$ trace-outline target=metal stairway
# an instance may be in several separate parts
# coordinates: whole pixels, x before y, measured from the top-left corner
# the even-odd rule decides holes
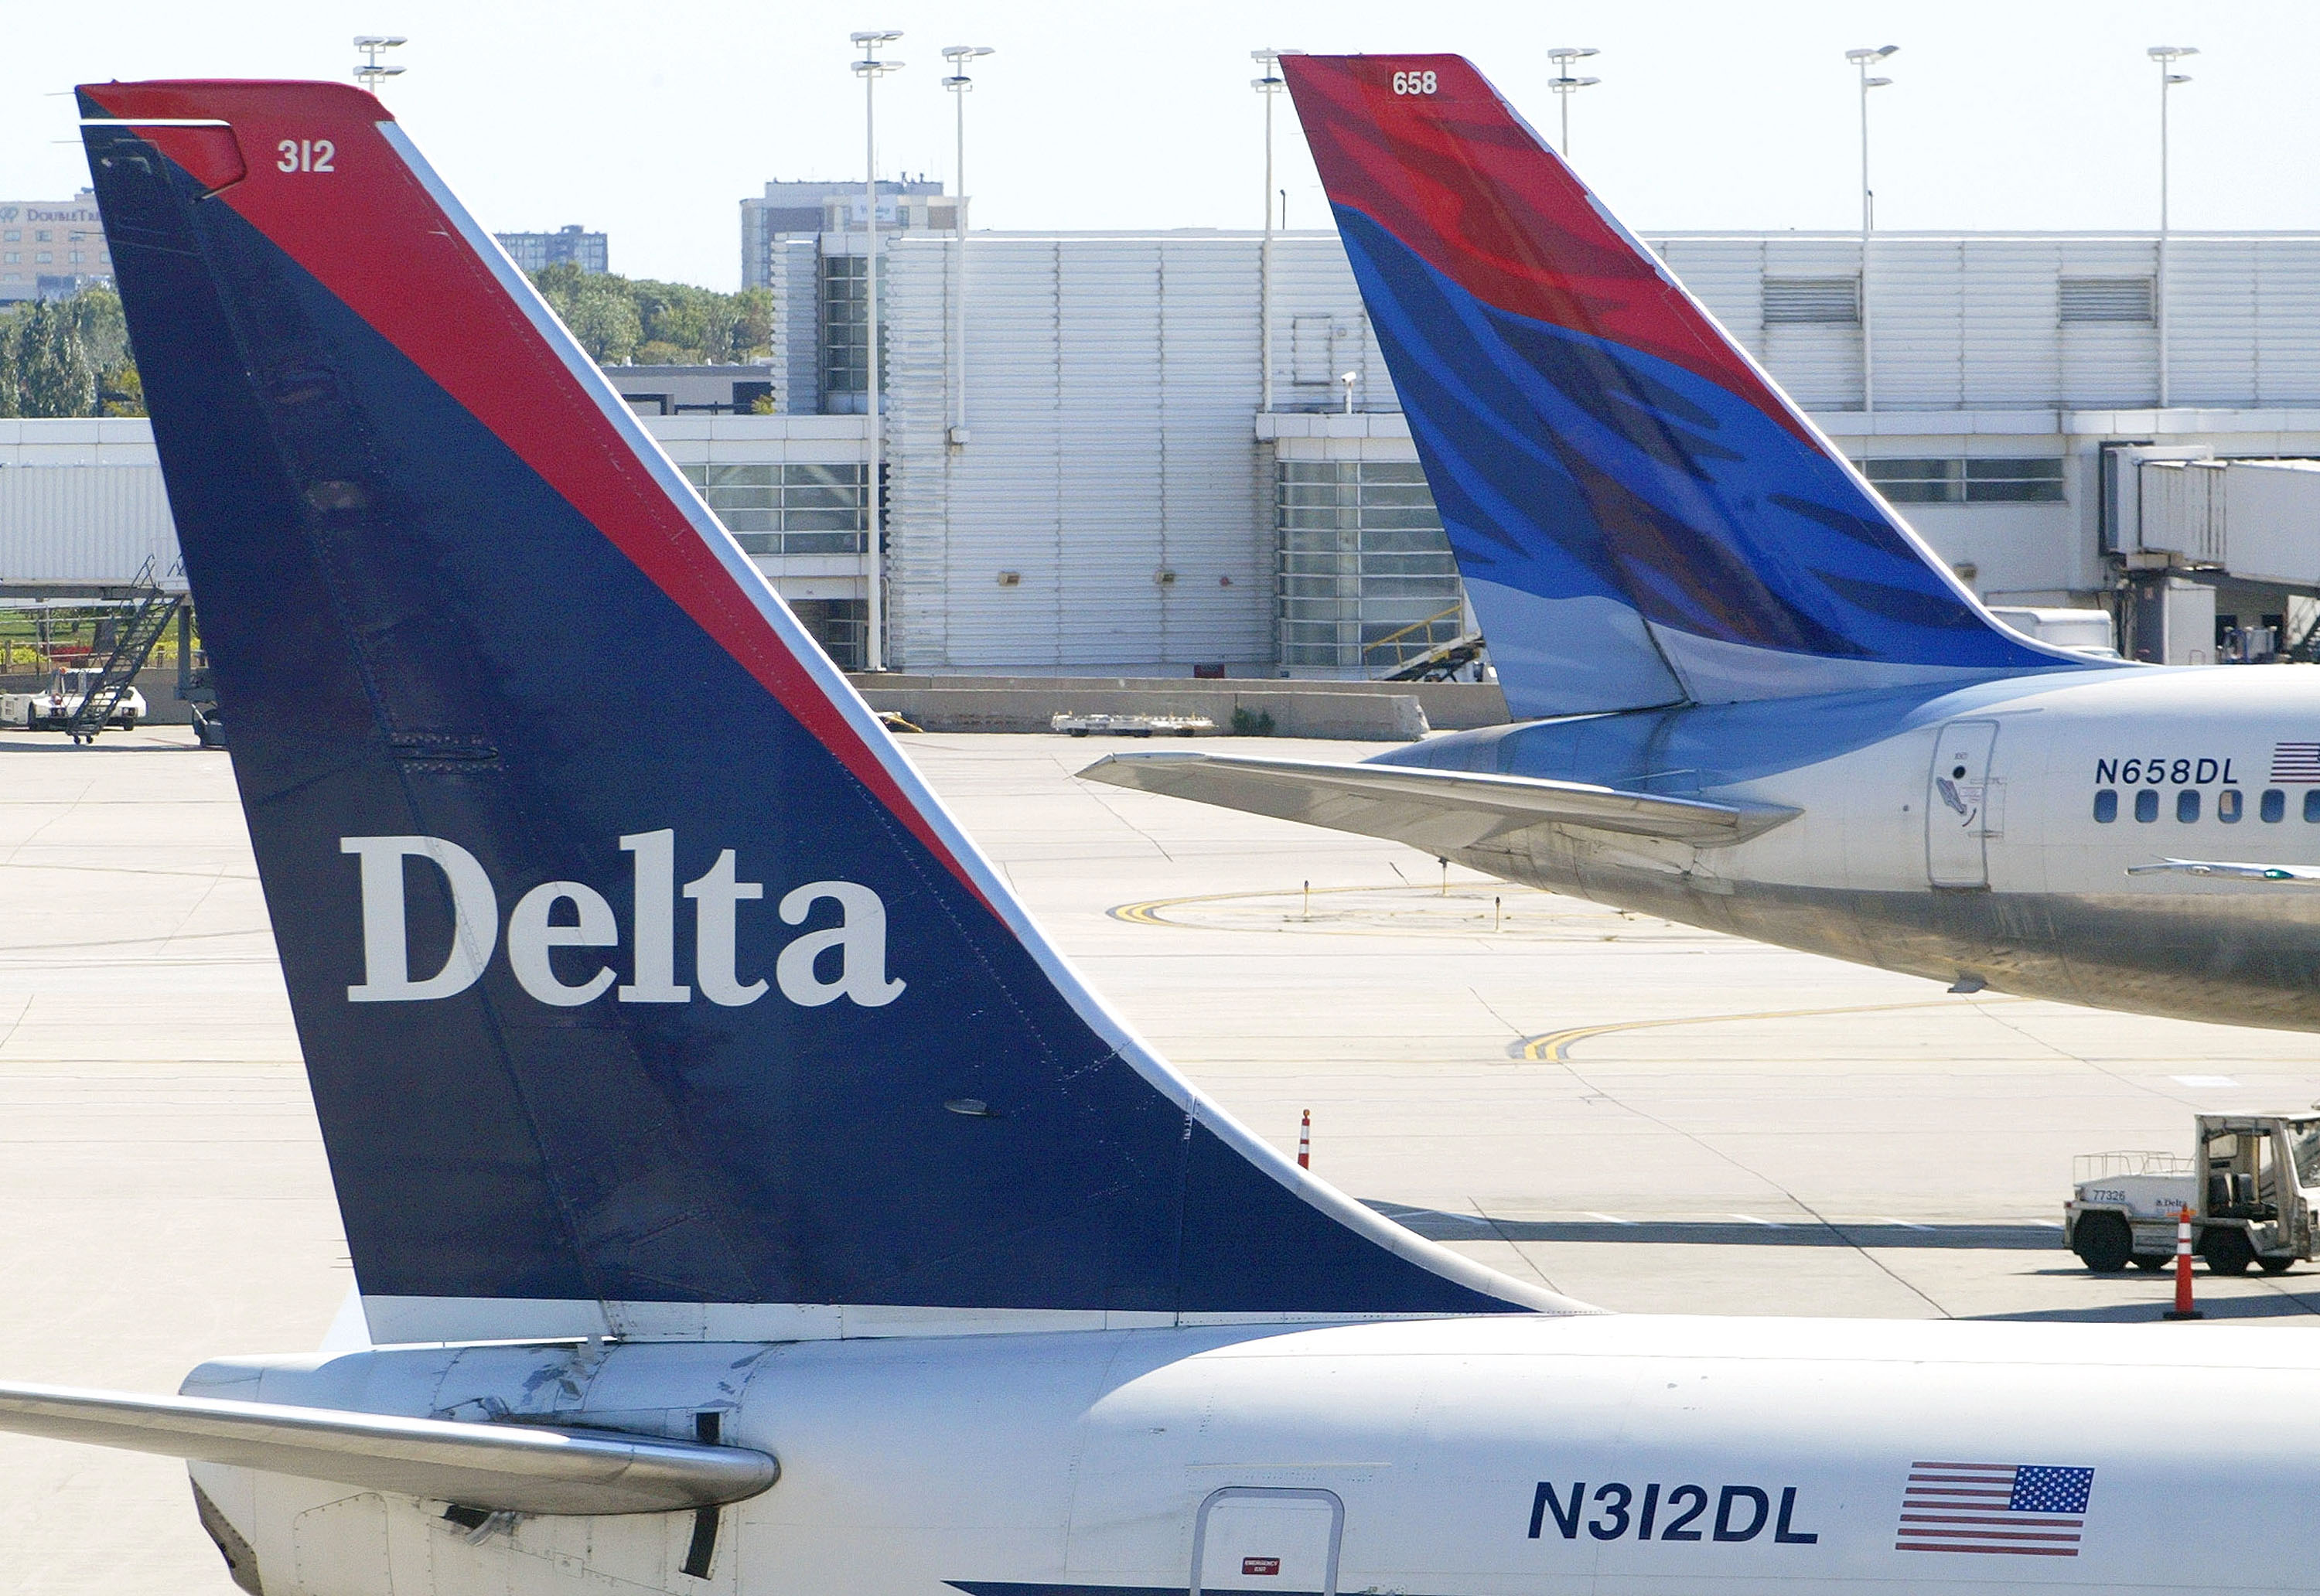
[[[139,584],[144,594],[121,628],[97,681],[62,729],[75,744],[91,744],[106,725],[159,640],[186,601],[183,595],[166,592],[150,582],[150,561]]]

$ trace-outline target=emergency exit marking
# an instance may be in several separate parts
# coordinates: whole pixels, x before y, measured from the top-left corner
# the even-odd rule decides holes
[[[1281,1561],[1278,1557],[1247,1556],[1243,1559],[1241,1571],[1244,1576],[1260,1575],[1268,1576],[1279,1575]]]

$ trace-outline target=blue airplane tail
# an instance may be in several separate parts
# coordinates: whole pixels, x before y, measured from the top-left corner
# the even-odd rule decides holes
[[[374,1337],[381,1341],[579,1335],[762,1338],[1571,1308],[1410,1235],[1301,1173],[1178,1079],[1080,984],[831,666],[495,245],[458,205],[374,98],[344,85],[175,82],[83,87],[88,153],[346,1226]]]
[[[2090,662],[2021,638],[1991,618],[1806,418],[1463,59],[1454,56],[1290,56],[1282,64],[1500,678],[1517,717],[1770,698],[2085,667]]]

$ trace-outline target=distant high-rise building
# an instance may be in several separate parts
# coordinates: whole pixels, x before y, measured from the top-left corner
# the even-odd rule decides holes
[[[608,234],[585,231],[582,224],[569,224],[554,232],[499,232],[494,235],[519,268],[527,272],[536,272],[552,265],[569,263],[577,266],[583,273],[602,274],[608,272]]]
[[[73,200],[59,202],[0,202],[0,303],[66,297],[86,286],[112,283],[110,258],[93,191],[84,188]]]
[[[763,196],[741,200],[742,286],[770,286],[775,275],[771,249],[781,239],[862,230],[865,207],[865,184],[858,182],[767,182]],[[944,195],[943,184],[923,178],[878,183],[878,227],[883,231],[947,231],[955,226],[954,201]]]
[[[780,366],[784,411],[858,413],[866,403],[867,340],[865,255],[868,201],[861,182],[767,182],[763,196],[741,200],[742,285],[770,289],[775,298],[776,364]],[[897,234],[949,231],[956,225],[958,200],[944,194],[942,184],[921,177],[877,184],[877,226],[882,242]]]

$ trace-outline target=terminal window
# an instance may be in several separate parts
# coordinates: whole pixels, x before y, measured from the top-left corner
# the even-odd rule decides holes
[[[788,601],[792,612],[829,656],[843,670],[865,669],[866,650],[867,603],[862,599],[798,599]]]
[[[1375,672],[1408,661],[1462,634],[1463,592],[1439,515],[1419,466],[1414,462],[1286,460],[1279,464],[1280,613],[1282,665]]]
[[[858,464],[689,464],[681,467],[746,553],[757,556],[860,554],[867,545],[866,467]]]
[[[1865,476],[1893,503],[2055,503],[2063,502],[2063,461],[2058,458],[1967,459],[1911,458],[1867,460],[1861,465]]]
[[[831,255],[823,257],[820,264],[820,356],[825,407],[844,413],[859,413],[865,400],[856,396],[850,408],[842,395],[866,396],[869,375],[866,356],[868,339],[867,295],[868,259],[863,256]],[[879,276],[881,378],[883,389],[886,368],[887,324],[885,273]]]

